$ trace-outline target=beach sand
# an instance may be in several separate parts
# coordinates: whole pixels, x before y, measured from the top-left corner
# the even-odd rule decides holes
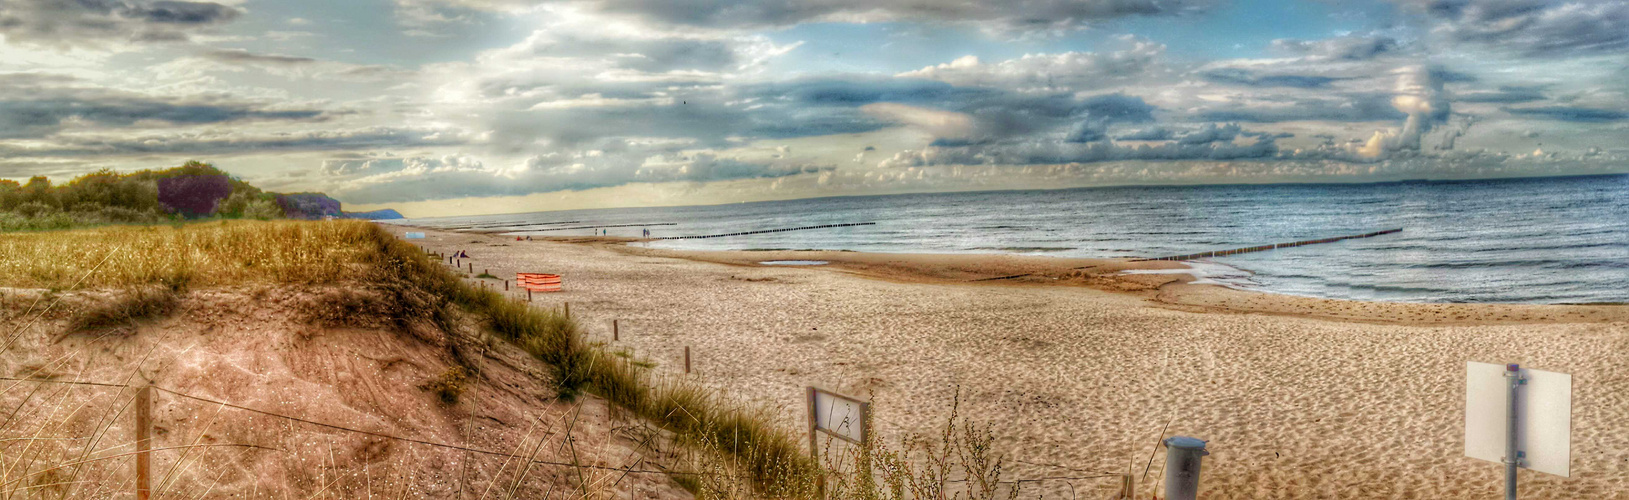
[[[680,372],[684,347],[691,346],[696,379],[735,398],[776,408],[778,422],[794,433],[804,426],[804,386],[816,385],[873,399],[880,441],[891,446],[910,433],[935,434],[959,394],[961,414],[992,426],[1008,459],[1004,480],[1134,473],[1144,495],[1156,484],[1163,455],[1143,474],[1160,432],[1209,440],[1202,481],[1202,498],[1495,498],[1503,492],[1503,466],[1463,457],[1465,362],[1511,363],[1573,375],[1572,478],[1522,471],[1522,498],[1629,498],[1629,369],[1629,308],[1622,306],[1557,306],[1366,303],[1255,293],[1187,283],[1180,274],[1121,275],[1133,267],[1176,268],[1181,264],[1007,256],[865,254],[846,252],[676,252],[630,247],[613,238],[518,242],[509,237],[426,230],[430,237],[414,241],[435,252],[468,251],[475,271],[512,279],[516,271],[563,274],[565,292],[534,296],[539,307],[569,303],[594,341],[610,342],[613,318],[622,326],[616,345],[658,362],[657,371]],[[1056,480],[1025,484],[1023,498],[1103,498],[1115,479]],[[826,267],[761,266],[759,260],[828,260]]]

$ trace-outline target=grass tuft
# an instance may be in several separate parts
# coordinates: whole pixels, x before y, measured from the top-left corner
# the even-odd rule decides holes
[[[77,312],[69,321],[69,332],[83,332],[103,330],[129,326],[141,320],[161,317],[174,311],[180,301],[180,292],[173,287],[148,285],[136,287],[111,300],[99,303]]]

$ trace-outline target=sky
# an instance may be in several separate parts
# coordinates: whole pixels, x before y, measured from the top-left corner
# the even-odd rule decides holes
[[[352,211],[392,207],[411,217],[585,208],[711,204],[824,196],[1114,185],[1377,181],[1629,173],[1629,1],[1463,0],[272,0],[0,0],[0,179],[46,175],[57,181],[107,167],[122,172],[204,160],[269,191],[328,193]]]

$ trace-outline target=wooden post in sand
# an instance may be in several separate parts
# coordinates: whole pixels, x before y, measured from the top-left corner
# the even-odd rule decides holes
[[[473,263],[469,263],[469,272],[473,274]]]
[[[619,341],[619,331],[618,320],[613,319],[613,341]]]
[[[568,319],[570,319],[570,306],[569,302],[565,302],[563,306],[563,310],[564,316]]]
[[[505,290],[506,292],[509,291],[509,280],[505,279],[504,282],[505,286]]]
[[[533,299],[532,290],[528,289],[527,292],[527,301],[532,303]]]
[[[151,459],[150,455],[151,441],[150,433],[151,429],[151,386],[143,386],[137,389],[135,400],[136,426],[136,496],[137,500],[149,500],[151,487]]]
[[[685,345],[684,350],[684,371],[687,375],[691,373],[691,362],[690,347]]]

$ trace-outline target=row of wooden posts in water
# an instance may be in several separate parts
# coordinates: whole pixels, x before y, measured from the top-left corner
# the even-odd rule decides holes
[[[1223,256],[1301,246],[1334,242],[1351,239],[1366,238],[1401,232],[1402,228],[1397,228],[1356,235],[1352,235],[1284,243],[1279,243],[1227,250],[1213,251],[1163,257],[1138,259],[1134,261],[1180,261]]]

